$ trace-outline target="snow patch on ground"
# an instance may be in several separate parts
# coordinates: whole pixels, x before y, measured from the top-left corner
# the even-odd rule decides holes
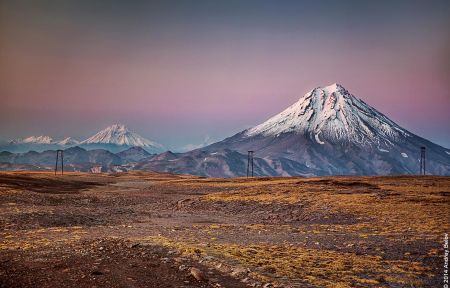
[[[405,153],[401,153],[402,157],[407,158],[408,158],[408,155]]]
[[[450,152],[449,151],[445,151],[446,153],[450,155]]]
[[[386,152],[386,153],[391,151],[385,149],[379,148],[378,150],[382,152]]]

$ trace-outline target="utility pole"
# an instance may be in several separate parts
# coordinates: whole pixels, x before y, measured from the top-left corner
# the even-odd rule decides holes
[[[249,177],[250,171],[250,167],[251,169],[251,177],[255,176],[254,175],[254,168],[253,155],[254,151],[250,150],[249,152],[248,150],[248,155],[247,172],[247,177]]]
[[[64,168],[63,164],[64,166],[64,160],[63,158],[64,150],[57,150],[56,153],[56,160],[55,171],[55,175],[56,175],[58,167],[59,154],[60,156],[61,154],[61,175],[63,175]]]
[[[420,175],[426,175],[426,165],[425,167],[426,161],[426,147],[423,147],[422,145],[421,149],[420,164]]]

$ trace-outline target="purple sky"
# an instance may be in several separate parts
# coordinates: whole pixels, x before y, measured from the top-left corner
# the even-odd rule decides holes
[[[113,123],[124,123],[140,134],[176,150],[224,138],[263,121],[287,107],[312,88],[337,82],[408,130],[450,148],[450,1],[164,1],[160,2],[118,1],[1,1],[0,8],[0,140],[39,134],[55,137],[72,136],[82,139]]]

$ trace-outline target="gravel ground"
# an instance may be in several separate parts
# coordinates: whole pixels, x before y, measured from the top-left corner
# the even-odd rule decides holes
[[[444,233],[449,231],[448,219],[450,188],[450,177],[362,177],[211,179],[189,176],[152,173],[97,174],[69,173],[61,177],[39,172],[0,173],[0,287],[302,287],[435,287],[441,285],[442,241]]]

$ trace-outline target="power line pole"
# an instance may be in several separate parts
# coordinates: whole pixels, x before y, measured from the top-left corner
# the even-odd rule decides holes
[[[249,177],[250,171],[250,167],[251,169],[251,177],[255,176],[254,175],[254,168],[253,155],[254,151],[250,150],[249,152],[248,150],[248,154],[247,171],[247,177]]]
[[[57,150],[56,153],[56,157],[55,172],[55,176],[57,172],[58,166],[59,155],[61,155],[61,175],[63,175],[64,167],[64,161],[63,156],[64,150]]]
[[[426,175],[426,165],[425,167],[426,161],[426,147],[423,147],[422,145],[421,149],[420,164],[420,175]]]

